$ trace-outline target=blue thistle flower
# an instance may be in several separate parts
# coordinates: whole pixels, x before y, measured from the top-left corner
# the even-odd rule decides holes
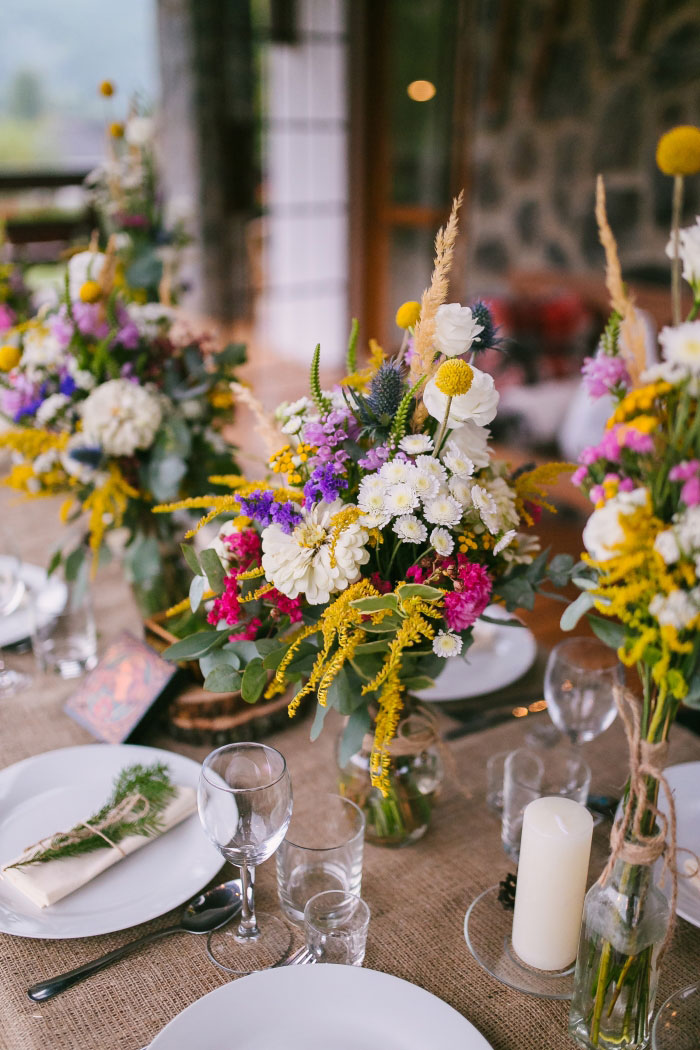
[[[492,312],[487,304],[479,299],[471,306],[473,320],[484,329],[474,340],[470,349],[475,352],[499,347],[502,340],[498,338],[498,329],[494,323]]]

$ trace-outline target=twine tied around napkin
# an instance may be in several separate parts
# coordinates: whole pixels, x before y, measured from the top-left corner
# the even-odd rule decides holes
[[[21,858],[9,867],[17,868],[30,864],[47,849],[59,850],[67,846],[76,845],[91,835],[98,835],[109,847],[118,851],[123,858],[127,855],[118,843],[109,838],[106,832],[111,828],[121,824],[133,824],[145,817],[149,812],[151,807],[149,801],[139,792],[134,792],[124,798],[101,819],[97,821],[82,821],[69,832],[60,832],[42,839],[26,848]],[[87,834],[80,831],[86,828]]]
[[[664,772],[668,754],[668,742],[652,743],[642,738],[637,698],[629,691],[617,686],[613,689],[615,700],[624,727],[629,749],[630,776],[628,793],[622,816],[615,821],[610,836],[611,853],[599,880],[600,885],[604,886],[611,873],[615,863],[619,859],[631,864],[652,866],[660,856],[664,857],[663,880],[667,873],[671,879],[671,914],[668,928],[660,950],[660,956],[666,951],[674,932],[678,889],[677,852],[676,832],[677,828],[674,798]],[[667,800],[668,817],[648,798],[646,777],[654,777],[663,789]],[[642,829],[642,820],[647,813],[653,814],[658,829],[647,834]]]

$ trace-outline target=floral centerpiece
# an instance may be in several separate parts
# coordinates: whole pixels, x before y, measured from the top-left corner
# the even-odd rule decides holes
[[[208,477],[225,465],[229,469],[232,455],[220,432],[230,414],[232,396],[229,387],[234,367],[245,359],[245,348],[234,344],[217,353],[208,337],[195,337],[175,316],[172,309],[158,304],[128,304],[114,286],[115,256],[111,249],[106,253],[82,252],[69,260],[65,293],[53,308],[5,333],[0,351],[0,412],[12,426],[0,435],[0,446],[12,450],[13,462],[5,483],[33,498],[64,493],[63,520],[67,523],[87,515],[88,541],[65,553],[67,571],[74,577],[87,551],[100,552],[107,531],[124,526],[127,536],[124,562],[151,612],[151,600],[162,609],[172,603],[176,582],[168,589],[166,575],[175,571],[178,562],[160,557],[176,526],[149,513],[154,503],[200,490]],[[157,583],[161,594],[148,594],[150,586]]]
[[[571,1031],[583,1047],[647,1047],[660,956],[675,907],[675,883],[671,909],[652,881],[652,863],[663,854],[673,872],[676,865],[672,828],[659,810],[659,786],[666,786],[663,772],[668,734],[681,703],[700,707],[700,409],[700,322],[695,319],[700,309],[700,222],[685,230],[679,229],[683,175],[700,172],[700,129],[683,127],[670,132],[660,140],[657,158],[662,171],[674,176],[674,222],[668,253],[672,257],[673,323],[659,332],[660,362],[649,366],[639,314],[623,286],[615,243],[605,215],[604,189],[599,180],[597,213],[613,310],[596,356],[584,364],[584,376],[592,397],[611,396],[612,411],[602,440],[583,451],[573,480],[586,491],[596,506],[583,532],[585,569],[576,580],[584,591],[565,614],[561,625],[570,628],[584,611],[595,609],[589,620],[597,634],[616,649],[625,666],[638,668],[642,689],[642,701],[628,693],[617,698],[630,742],[631,772],[623,814],[613,829],[611,860],[587,899],[571,1017]],[[680,267],[694,294],[688,319],[681,318]]]
[[[482,302],[469,307],[444,302],[457,225],[458,200],[447,225],[437,236],[435,272],[421,302],[404,303],[396,318],[406,333],[399,353],[389,360],[373,341],[370,365],[358,368],[356,322],[349,343],[346,378],[332,391],[320,388],[318,346],[312,358],[309,395],[279,406],[272,421],[256,406],[271,452],[269,476],[259,480],[229,477],[230,494],[190,499],[174,506],[206,509],[202,524],[226,514],[217,541],[198,558],[190,548],[187,557],[196,574],[189,597],[206,627],[170,648],[171,659],[199,658],[207,690],[240,690],[250,704],[296,685],[289,714],[311,693],[318,701],[311,737],[316,738],[331,707],[348,717],[341,745],[341,765],[372,734],[370,773],[375,799],[399,820],[410,819],[410,806],[396,804],[397,783],[392,771],[392,745],[410,693],[430,684],[447,659],[468,653],[475,623],[491,603],[530,607],[547,570],[547,556],[528,529],[545,503],[542,485],[558,474],[561,464],[514,473],[492,457],[488,426],[497,413],[498,396],[492,377],[477,366],[480,353],[497,341],[489,310]],[[560,556],[549,568],[554,577],[566,576],[572,560]]]
[[[155,119],[138,98],[132,100],[125,120],[115,120],[109,108],[116,89],[112,81],[104,81],[99,88],[108,108],[106,133],[108,157],[86,177],[85,185],[91,202],[97,214],[104,239],[114,236],[126,290],[138,301],[176,303],[181,290],[179,268],[182,251],[192,239],[188,230],[189,206],[172,202],[167,210],[159,177],[155,146]]]

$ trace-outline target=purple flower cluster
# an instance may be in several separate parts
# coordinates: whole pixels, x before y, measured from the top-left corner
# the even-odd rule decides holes
[[[46,397],[45,384],[40,387],[25,375],[19,374],[12,378],[12,386],[0,391],[0,411],[17,423],[26,415],[33,416]]]
[[[346,441],[355,441],[359,436],[359,425],[348,409],[333,409],[317,422],[310,422],[305,425],[303,436],[304,441],[317,447],[316,456],[309,460],[309,467],[313,469],[320,465],[333,462],[340,470],[349,457],[349,453],[342,447]]]
[[[384,463],[388,461],[391,453],[389,446],[385,444],[368,450],[366,455],[358,460],[358,465],[362,468],[371,471],[378,471]]]
[[[330,504],[338,498],[341,489],[348,488],[348,480],[342,475],[343,471],[342,465],[335,462],[328,462],[315,468],[304,488],[305,504],[309,506],[322,500]]]
[[[589,466],[598,460],[605,459],[614,462],[619,462],[621,455],[621,450],[625,448],[640,454],[647,454],[653,451],[653,440],[651,436],[634,429],[634,427],[622,424],[617,424],[607,431],[599,444],[585,448],[579,456],[579,462],[585,466]]]
[[[70,344],[75,328],[84,336],[102,340],[109,335],[109,324],[105,318],[102,304],[75,302],[72,306],[73,323],[65,305],[61,306],[57,314],[51,318],[50,325],[52,333],[62,347],[66,347]],[[138,328],[123,305],[118,304],[116,308],[116,317],[119,327],[113,342],[120,344],[124,349],[133,350],[138,346],[140,336]]]
[[[700,505],[700,461],[693,459],[688,461],[683,461],[672,468],[669,473],[669,480],[674,481],[684,481],[680,496],[683,502],[689,507]]]
[[[287,534],[291,533],[296,525],[301,522],[302,517],[296,504],[291,501],[279,502],[275,500],[273,490],[257,490],[245,497],[240,496],[238,500],[241,508],[241,513],[257,521],[263,528],[275,523]]]
[[[625,362],[621,357],[600,353],[593,357],[587,357],[584,361],[582,368],[582,373],[585,385],[590,396],[596,399],[604,396],[619,385],[629,386],[630,378]]]

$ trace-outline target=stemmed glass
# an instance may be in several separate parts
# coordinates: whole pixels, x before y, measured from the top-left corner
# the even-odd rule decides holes
[[[611,725],[617,713],[614,695],[614,687],[624,685],[624,670],[615,652],[596,638],[575,637],[559,643],[550,653],[545,673],[544,692],[548,712],[554,725],[567,736],[575,748],[597,737]]]
[[[201,770],[198,791],[199,816],[207,835],[227,860],[240,867],[242,888],[241,919],[237,926],[216,931],[209,936],[207,947],[211,960],[226,971],[239,974],[268,968],[281,960],[291,945],[292,930],[278,917],[262,913],[256,915],[253,888],[255,867],[272,856],[284,839],[292,812],[291,782],[284,757],[276,749],[260,743],[242,742],[219,747],[205,759]]]
[[[660,1008],[654,1022],[652,1033],[653,1050],[696,1050],[700,1043],[700,984],[694,984],[672,994]]]
[[[8,617],[17,610],[24,596],[26,588],[21,576],[21,564],[11,537],[5,528],[0,525],[0,618]],[[8,697],[26,686],[31,680],[29,675],[7,668],[0,653],[0,698]]]

